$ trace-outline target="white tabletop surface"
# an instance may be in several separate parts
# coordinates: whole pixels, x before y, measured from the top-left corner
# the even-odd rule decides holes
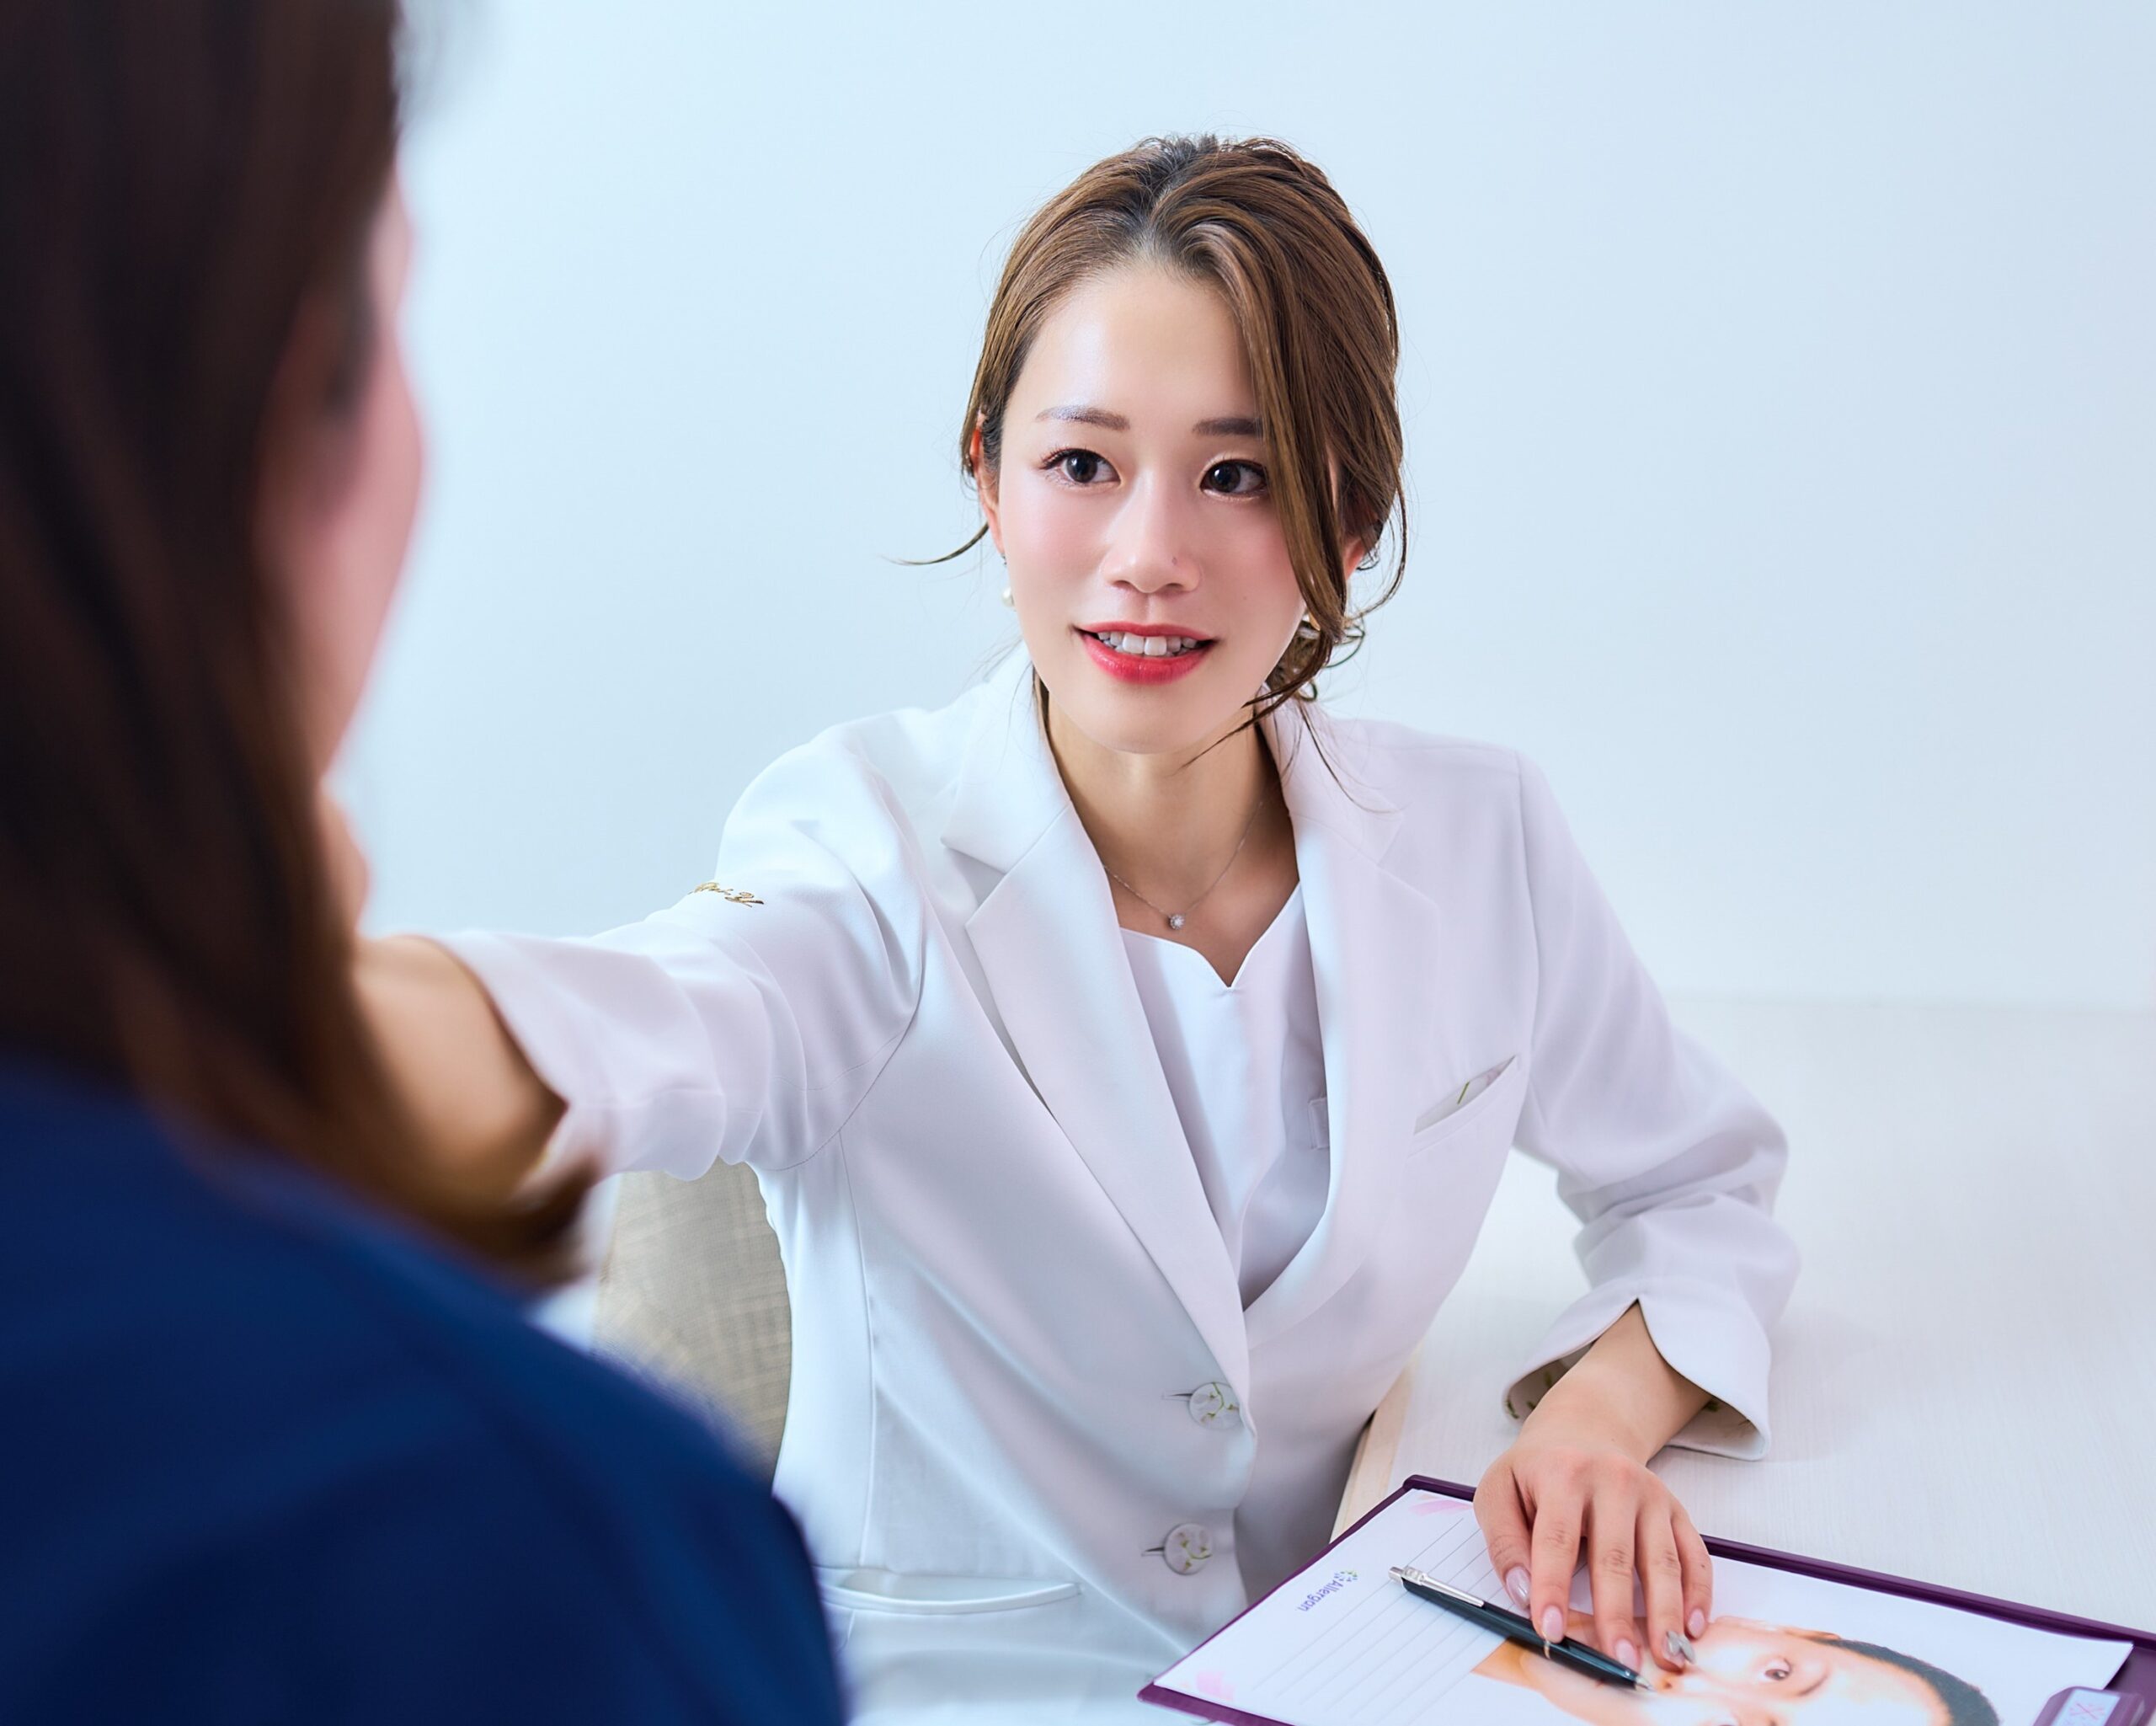
[[[1769,1457],[1745,1463],[1670,1449],[1655,1464],[1705,1531],[2149,1630],[2156,1628],[2156,1016],[1993,1009],[1678,1002],[1677,1016],[1743,1076],[1787,1128],[1792,1159],[1778,1210],[1799,1240],[1806,1267],[1777,1340]],[[1358,1514],[1412,1472],[1472,1483],[1515,1432],[1499,1396],[1551,1316],[1583,1285],[1569,1247],[1574,1225],[1545,1170],[1515,1157],[1474,1258],[1401,1384],[1373,1420],[1342,1512]]]

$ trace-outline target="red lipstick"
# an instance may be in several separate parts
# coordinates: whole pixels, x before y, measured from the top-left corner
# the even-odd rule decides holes
[[[1084,649],[1097,666],[1123,682],[1148,686],[1167,683],[1187,675],[1209,655],[1213,640],[1169,626],[1115,623],[1077,629]],[[1177,638],[1195,641],[1198,644],[1177,655],[1130,654],[1102,639],[1102,635]]]

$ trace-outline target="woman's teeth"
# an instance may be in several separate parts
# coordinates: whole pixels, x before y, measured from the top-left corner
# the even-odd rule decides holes
[[[1098,633],[1093,637],[1118,651],[1137,656],[1155,657],[1177,656],[1193,650],[1203,644],[1197,639],[1165,636],[1143,636],[1134,633]]]

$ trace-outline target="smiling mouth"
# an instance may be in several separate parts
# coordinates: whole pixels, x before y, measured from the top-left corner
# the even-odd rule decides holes
[[[1202,639],[1177,636],[1142,635],[1121,632],[1098,633],[1083,630],[1078,633],[1117,652],[1139,658],[1181,658],[1210,644]]]

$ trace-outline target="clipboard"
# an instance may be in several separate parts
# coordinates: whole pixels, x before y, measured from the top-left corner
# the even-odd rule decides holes
[[[1897,1595],[2064,1635],[2128,1643],[2132,1651],[2104,1691],[2065,1691],[2052,1698],[2033,1722],[2007,1722],[2004,1726],[2156,1726],[2156,1634],[1729,1540],[1705,1536],[1705,1543],[1713,1556],[1876,1592]],[[1139,1691],[1139,1700],[1229,1726],[1282,1726],[1273,1718],[1162,1687],[1155,1681]],[[1311,1559],[1311,1566],[1411,1491],[1422,1491],[1471,1502],[1473,1488],[1426,1476],[1413,1475]]]

